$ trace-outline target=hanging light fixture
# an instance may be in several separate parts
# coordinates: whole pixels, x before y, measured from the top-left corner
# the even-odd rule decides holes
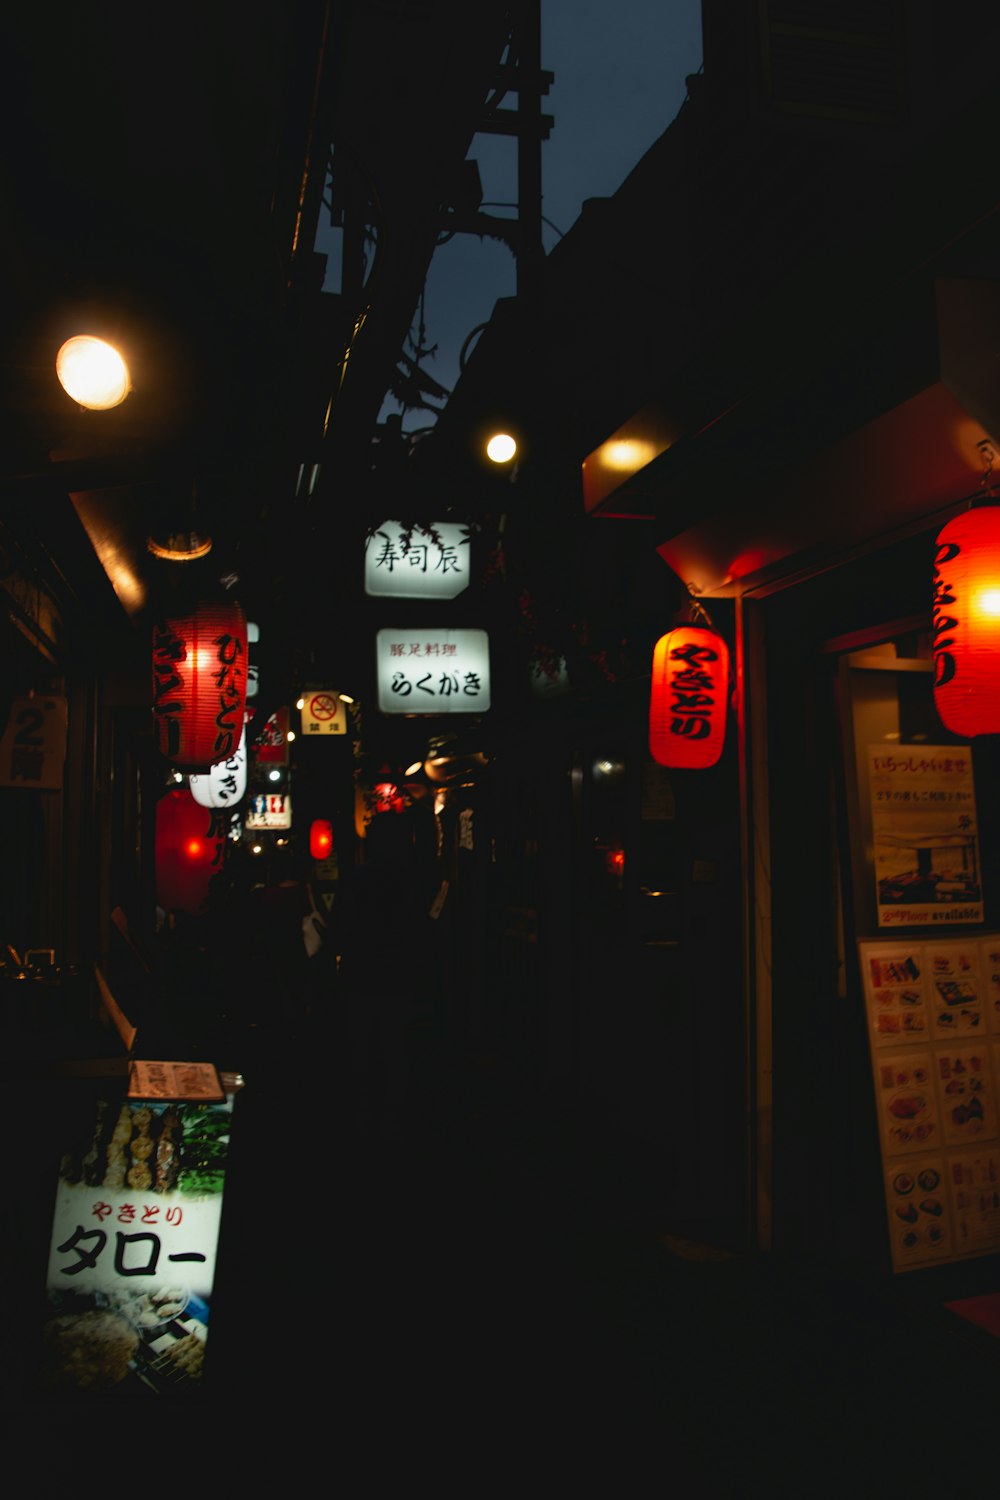
[[[158,620],[153,626],[153,710],[159,750],[177,769],[200,774],[237,753],[243,733],[247,674],[247,623],[241,606],[234,600],[200,601],[189,611]]]
[[[656,642],[653,657],[649,719],[649,746],[652,757],[658,764],[677,769],[706,769],[719,761],[725,741],[729,676],[729,651],[725,640],[708,624],[686,623],[668,632]],[[700,606],[696,607],[707,623],[707,616]]]
[[[983,483],[991,502],[975,506],[949,521],[936,536],[933,609],[934,701],[939,718],[950,732],[969,737],[1000,732],[1000,506],[992,502],[991,476],[994,453],[991,444],[980,444],[986,466]]]

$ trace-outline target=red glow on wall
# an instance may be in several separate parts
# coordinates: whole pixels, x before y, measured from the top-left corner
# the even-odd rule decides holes
[[[683,625],[660,637],[654,649],[649,716],[649,742],[651,755],[658,764],[677,769],[705,769],[715,764],[721,755],[725,739],[729,677],[729,652],[725,641],[715,631],[703,626]]]
[[[200,603],[189,611],[158,620],[153,627],[152,669],[153,673],[153,710],[159,751],[181,771],[201,773],[237,752],[243,730],[247,669],[247,625],[242,609],[234,600]]]
[[[938,716],[951,732],[965,736],[1000,733],[1000,506],[991,505],[968,510],[947,523],[936,538],[933,612],[935,677],[934,698]]]

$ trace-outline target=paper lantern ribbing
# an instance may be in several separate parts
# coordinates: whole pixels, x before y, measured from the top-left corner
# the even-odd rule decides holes
[[[159,620],[153,627],[153,709],[160,752],[179,770],[204,774],[215,764],[233,755],[239,745],[244,723],[247,676],[247,624],[241,607],[234,601],[200,603],[186,615]]]
[[[969,737],[1000,732],[1000,505],[972,509],[949,521],[936,538],[933,617],[935,677],[934,694],[935,708],[944,725],[953,733]]]
[[[658,640],[654,649],[649,716],[649,744],[652,757],[658,764],[677,769],[707,769],[719,760],[725,740],[729,673],[729,654],[727,644],[717,633],[703,626],[685,625],[668,632]]]
[[[207,773],[192,773],[187,780],[194,800],[204,807],[233,807],[240,802],[246,793],[247,783],[247,756],[246,729],[244,725],[237,750],[224,760],[212,765]]]
[[[166,911],[181,911],[197,916],[206,905],[211,878],[223,869],[229,815],[220,809],[207,809],[196,802],[188,790],[177,787],[160,798],[156,810],[156,892],[158,904]]]

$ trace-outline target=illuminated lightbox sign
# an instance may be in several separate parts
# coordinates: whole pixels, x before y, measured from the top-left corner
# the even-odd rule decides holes
[[[367,595],[420,599],[442,599],[455,597],[468,586],[471,550],[468,528],[455,523],[433,522],[429,531],[417,526],[406,528],[401,522],[387,521],[367,540],[365,560],[365,591]]]
[[[490,674],[488,633],[478,629],[453,629],[387,628],[378,631],[376,639],[376,669],[379,709],[386,713],[437,715],[444,714],[480,714],[490,709]]]
[[[248,797],[245,826],[248,830],[290,829],[292,825],[292,812],[290,796],[286,793],[262,793]]]
[[[198,1391],[206,1355],[234,1098],[229,1092],[221,1102],[203,1103],[165,1099],[97,1098],[70,1125],[63,1143],[47,1268],[47,1308],[41,1332],[39,1379],[45,1390],[82,1398],[104,1393],[171,1395]]]
[[[304,694],[301,712],[301,728],[303,735],[332,734],[345,735],[347,731],[347,715],[345,707],[337,693],[330,690],[313,690]]]

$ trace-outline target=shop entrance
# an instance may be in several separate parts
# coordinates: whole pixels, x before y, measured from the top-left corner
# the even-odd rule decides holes
[[[989,737],[964,745],[943,726],[935,710],[930,637],[934,531],[926,531],[749,604],[746,613],[760,665],[755,763],[767,791],[766,825],[762,829],[760,796],[755,807],[755,851],[757,1058],[758,1239],[778,1249],[826,1254],[884,1271],[894,1257],[886,1206],[885,1119],[873,1072],[871,985],[866,992],[861,953],[905,934],[908,946],[961,937],[974,946],[1000,928],[1000,826],[996,746]],[[910,1027],[917,1056],[934,1018],[915,993],[898,1006],[890,988],[880,990],[888,1060],[907,1057]],[[973,792],[975,809],[967,825],[942,811]]]

